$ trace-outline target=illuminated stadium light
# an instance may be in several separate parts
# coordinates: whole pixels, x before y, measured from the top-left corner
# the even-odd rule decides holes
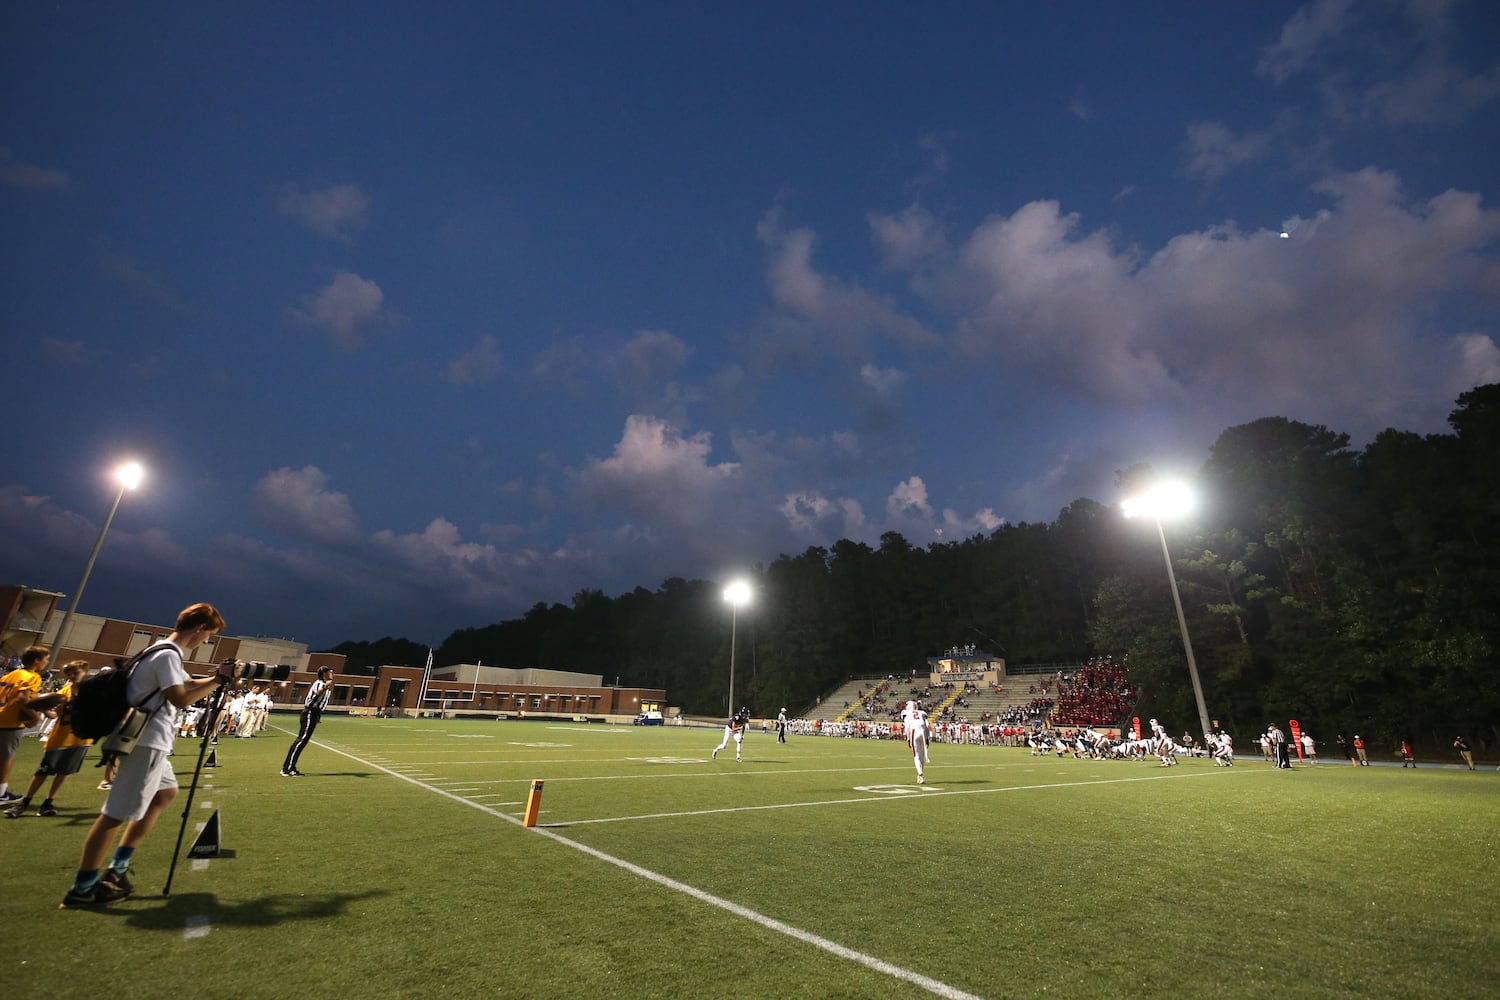
[[[1208,736],[1212,730],[1171,559],[1162,524],[1164,518],[1178,518],[1188,513],[1195,507],[1192,491],[1182,482],[1165,482],[1157,485],[1140,495],[1122,500],[1121,509],[1125,517],[1150,517],[1156,525],[1168,573],[1170,587],[1177,616],[1203,735]]]

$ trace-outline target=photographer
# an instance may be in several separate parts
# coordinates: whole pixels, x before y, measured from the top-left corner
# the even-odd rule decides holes
[[[170,761],[178,714],[232,675],[232,660],[211,676],[194,679],[187,674],[183,663],[190,652],[224,628],[224,619],[212,605],[198,602],[180,613],[173,632],[135,666],[128,683],[129,702],[150,713],[134,749],[121,761],[108,796],[85,841],[74,883],[61,904],[63,908],[91,907],[127,898],[134,890],[127,873],[133,853],[178,793],[178,783]],[[109,868],[101,875],[100,869],[116,831],[123,825],[124,829]]]
[[[296,767],[302,751],[310,740],[332,693],[333,668],[328,666],[319,667],[316,679],[309,689],[300,718],[298,734],[288,751],[281,773],[282,776],[293,777],[305,776]]]

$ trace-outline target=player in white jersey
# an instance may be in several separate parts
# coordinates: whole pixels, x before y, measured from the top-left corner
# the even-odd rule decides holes
[[[925,780],[925,768],[928,761],[928,745],[930,729],[928,716],[917,701],[909,701],[903,711],[902,720],[908,744],[913,754],[918,784],[923,784]]]
[[[729,718],[725,726],[723,740],[712,752],[712,757],[716,759],[717,753],[726,748],[731,739],[735,742],[736,761],[742,761],[742,745],[744,733],[749,723],[750,714],[748,708],[742,707],[739,712]]]
[[[1149,721],[1152,732],[1153,751],[1161,761],[1161,766],[1168,767],[1177,764],[1175,753],[1176,746],[1166,731],[1164,726],[1154,718]]]
[[[1234,760],[1232,738],[1228,733],[1221,730],[1211,738],[1215,766],[1233,766]]]

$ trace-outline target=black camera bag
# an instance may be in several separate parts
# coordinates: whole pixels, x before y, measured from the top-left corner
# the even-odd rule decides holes
[[[76,736],[83,739],[97,739],[112,733],[132,706],[127,695],[129,679],[136,665],[150,653],[173,646],[170,642],[160,642],[147,647],[128,659],[116,656],[113,666],[106,667],[75,684],[71,698],[66,704],[65,719]]]

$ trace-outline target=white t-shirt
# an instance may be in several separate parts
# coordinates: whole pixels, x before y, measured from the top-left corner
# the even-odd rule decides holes
[[[178,710],[166,697],[164,689],[178,684],[185,685],[191,680],[183,665],[183,652],[174,644],[163,644],[162,648],[146,656],[133,670],[127,690],[130,703],[153,713],[137,743],[139,747],[168,750],[173,748]]]

